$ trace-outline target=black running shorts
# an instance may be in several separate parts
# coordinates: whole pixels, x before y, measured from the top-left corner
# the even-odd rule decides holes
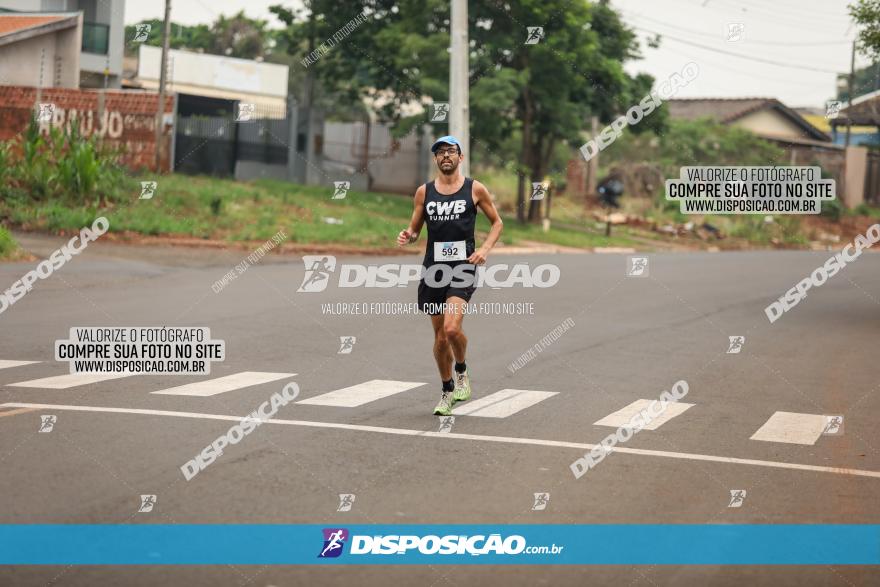
[[[418,300],[419,310],[424,313],[430,315],[438,315],[443,313],[442,306],[449,297],[460,297],[468,303],[476,289],[476,285],[465,286],[461,284],[456,285],[455,283],[439,287],[433,287],[427,284],[424,278],[419,282],[418,293]],[[475,277],[472,282],[475,283]]]

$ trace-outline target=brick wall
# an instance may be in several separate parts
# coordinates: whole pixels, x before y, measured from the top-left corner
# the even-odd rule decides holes
[[[41,88],[14,86],[0,86],[0,141],[9,140],[25,129],[31,116],[39,109],[38,104],[54,104],[51,119],[41,123],[41,132],[47,132],[50,126],[63,127],[71,124],[75,120],[84,136],[98,136],[105,144],[122,150],[122,163],[131,169],[153,168],[155,157],[155,119],[158,103],[158,93],[111,90],[104,91],[61,88]],[[164,140],[162,170],[168,171],[171,139],[170,115],[163,129]],[[169,116],[173,111],[174,97],[169,94],[166,98],[165,111]]]

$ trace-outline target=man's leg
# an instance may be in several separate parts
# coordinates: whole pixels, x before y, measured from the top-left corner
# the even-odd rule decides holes
[[[445,315],[430,315],[432,325],[434,330],[434,344],[433,349],[434,355],[442,381],[445,382],[452,379],[452,368],[453,354],[444,327]]]
[[[452,414],[452,408],[454,404],[454,381],[452,377],[452,365],[453,357],[450,345],[444,330],[444,314],[430,316],[434,332],[434,354],[442,382],[442,392],[440,401],[432,412],[436,415],[448,416]]]
[[[464,313],[468,303],[465,299],[452,295],[445,300],[447,304],[444,319],[444,331],[454,354],[455,362],[455,386],[453,396],[454,401],[467,401],[471,395],[471,389],[465,360],[467,347],[467,339],[462,329]]]
[[[467,302],[459,297],[451,296],[446,299],[447,304],[445,313],[443,317],[443,329],[447,340],[448,340],[457,363],[461,364],[465,363],[465,358],[467,346],[467,339],[463,332],[462,327],[464,313]]]

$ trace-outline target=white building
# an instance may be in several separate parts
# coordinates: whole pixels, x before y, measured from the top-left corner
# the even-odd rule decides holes
[[[264,107],[268,116],[272,118],[283,118],[287,107],[289,66],[174,49],[169,50],[167,72],[167,90],[177,93],[239,101]],[[161,48],[141,44],[139,53],[136,84],[144,89],[157,91],[159,83]]]
[[[125,0],[0,0],[0,10],[33,13],[82,13],[81,52],[79,56],[80,86],[87,88],[117,88],[121,87],[123,50],[125,42],[124,27]],[[26,85],[38,85],[34,82]]]

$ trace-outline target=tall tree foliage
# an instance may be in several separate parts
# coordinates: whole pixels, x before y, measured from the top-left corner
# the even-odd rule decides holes
[[[503,163],[515,169],[520,177],[518,218],[538,218],[540,201],[533,201],[526,207],[525,184],[529,181],[541,182],[550,169],[556,146],[564,142],[575,148],[584,142],[591,115],[606,123],[635,104],[649,92],[654,79],[647,75],[628,76],[623,64],[639,57],[636,36],[604,1],[598,4],[580,0],[486,0],[469,3],[471,157]],[[339,96],[344,103],[368,98],[382,120],[394,123],[398,134],[404,134],[427,120],[426,114],[409,115],[413,103],[448,102],[450,9],[448,0],[307,0],[299,12],[278,5],[271,9],[285,25],[284,45],[289,54],[302,60],[360,13],[368,19],[343,39],[330,43],[329,50],[308,66],[296,62],[295,68],[310,71],[329,95]],[[662,110],[650,115],[632,130],[661,129],[665,118]],[[543,27],[544,37],[537,43],[527,45],[528,27]],[[514,153],[508,148],[513,138],[519,139]],[[447,129],[437,126],[438,135]]]

